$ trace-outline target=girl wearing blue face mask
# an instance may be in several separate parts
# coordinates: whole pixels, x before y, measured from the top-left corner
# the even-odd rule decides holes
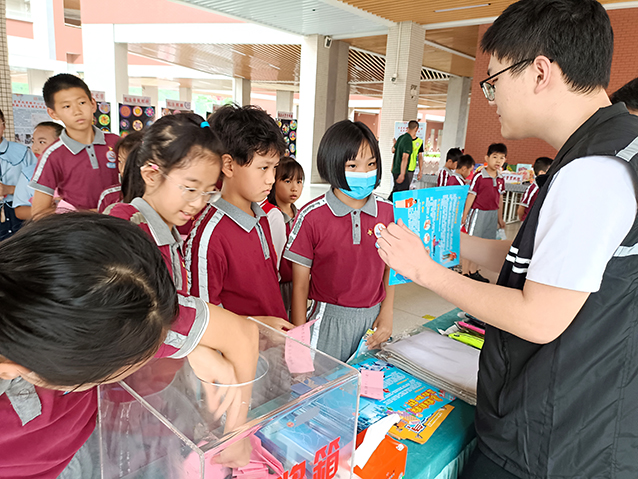
[[[375,333],[367,341],[368,349],[374,349],[389,338],[392,332],[394,287],[388,286],[389,271],[376,252],[376,231],[393,221],[393,211],[391,203],[373,194],[381,179],[380,150],[375,136],[365,124],[346,120],[337,123],[328,129],[320,143],[317,159],[318,173],[332,186],[327,193],[312,201],[300,211],[290,234],[283,257],[293,262],[293,286],[291,320],[297,326],[314,319],[310,345],[345,362],[354,352],[367,329],[375,329]],[[307,299],[312,299],[312,306],[307,310]]]

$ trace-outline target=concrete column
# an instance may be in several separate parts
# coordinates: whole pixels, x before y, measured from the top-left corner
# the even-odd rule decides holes
[[[344,42],[332,41],[330,47],[326,47],[325,37],[320,35],[312,35],[304,38],[301,51],[300,82],[299,131],[297,143],[298,149],[297,159],[303,166],[307,176],[313,184],[321,181],[316,168],[316,156],[321,138],[327,129],[337,121],[347,119],[348,107],[349,86],[347,82],[348,68],[348,45]]]
[[[182,101],[192,102],[192,89],[193,88],[180,86],[179,91],[179,100]]]
[[[233,101],[237,104],[241,106],[251,105],[251,81],[246,79],[238,78],[233,78]]]
[[[158,119],[159,117],[157,110],[159,107],[159,92],[158,86],[148,85],[142,85],[142,96],[146,96],[151,98],[151,105],[155,107],[156,113],[154,120]]]
[[[44,84],[49,77],[53,76],[54,72],[50,71],[31,69],[27,69],[27,75],[30,94],[35,95],[42,95],[42,92]]]
[[[382,157],[383,173],[382,182],[378,190],[382,194],[389,194],[393,185],[393,179],[391,173],[393,156],[392,151],[395,121],[408,121],[417,119],[420,88],[420,77],[423,60],[425,33],[423,27],[412,22],[402,22],[390,28],[388,34],[382,108],[380,116],[380,148]]]
[[[293,108],[294,106],[294,91],[278,90],[276,92],[276,108],[277,112],[294,112]]]
[[[84,23],[82,29],[83,52],[92,52],[84,57],[84,79],[91,90],[105,92],[106,101],[111,103],[112,111],[112,125],[119,125],[119,110],[118,105],[122,100],[123,95],[128,93],[128,54],[127,43],[114,43],[114,24],[88,24]]]
[[[14,141],[14,128],[12,102],[12,90],[7,39],[6,28],[6,0],[0,0],[0,106],[5,118],[5,131],[4,136],[7,140]]]
[[[463,77],[456,77],[449,80],[447,95],[446,113],[442,137],[439,141],[441,154],[440,167],[445,164],[445,157],[448,150],[455,147],[460,148],[464,148],[467,129],[469,106],[469,98],[471,87],[471,78]]]

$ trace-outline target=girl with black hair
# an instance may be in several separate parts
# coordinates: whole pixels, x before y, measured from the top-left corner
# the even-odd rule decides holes
[[[392,332],[394,287],[388,286],[389,270],[377,255],[375,232],[393,221],[392,204],[373,194],[381,179],[381,157],[377,140],[366,124],[344,120],[330,127],[322,138],[318,151],[317,162],[319,174],[332,186],[328,192],[308,204],[300,211],[290,234],[284,257],[293,262],[292,322],[296,325],[306,323],[306,303],[308,298],[314,301],[308,319],[315,319],[312,336],[312,346],[345,362],[354,353],[363,335],[372,327],[376,331],[367,341],[368,348],[373,349],[389,338]]]
[[[302,166],[293,158],[285,156],[280,159],[276,172],[276,180],[267,199],[261,206],[267,214],[272,236],[273,244],[277,254],[281,293],[288,317],[291,313],[292,287],[292,264],[289,260],[282,258],[283,252],[298,211],[294,203],[301,195],[305,178]]]
[[[0,478],[99,478],[99,456],[96,433],[97,397],[95,385],[118,381],[133,373],[153,357],[169,356],[171,348],[162,343],[173,326],[179,305],[175,287],[161,255],[149,237],[138,228],[123,220],[91,213],[71,213],[51,216],[27,225],[13,237],[0,243],[0,402]]]

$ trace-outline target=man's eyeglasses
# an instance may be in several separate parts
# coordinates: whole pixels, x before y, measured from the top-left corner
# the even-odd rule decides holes
[[[213,195],[214,195],[220,191],[217,188],[212,191],[202,192],[199,189],[187,187],[178,183],[172,178],[166,174],[162,172],[162,175],[167,179],[174,183],[182,192],[182,198],[187,202],[193,202],[198,200],[202,195],[207,202],[209,202]]]
[[[503,73],[508,71],[523,64],[528,63],[533,61],[535,59],[527,59],[514,64],[492,75],[485,80],[480,82],[480,86],[482,89],[485,96],[488,101],[494,101],[495,97],[495,87],[490,81]]]

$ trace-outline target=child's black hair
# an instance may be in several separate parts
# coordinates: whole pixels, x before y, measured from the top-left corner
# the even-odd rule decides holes
[[[144,134],[142,142],[138,143],[129,153],[125,166],[122,181],[123,202],[129,203],[136,197],[144,196],[146,186],[141,173],[141,168],[148,163],[155,163],[166,175],[172,170],[183,166],[189,161],[211,151],[220,160],[224,150],[218,137],[199,115],[192,113],[181,113],[174,115],[167,115],[156,121]]]
[[[5,122],[5,117],[3,112],[0,108],[0,121]]]
[[[488,148],[487,156],[491,156],[494,153],[500,153],[506,156],[507,156],[508,151],[506,145],[502,143],[492,143]]]
[[[455,169],[460,169],[464,167],[474,168],[472,167],[474,167],[476,163],[472,156],[468,154],[466,154],[458,158],[457,163],[457,168]]]
[[[547,172],[553,162],[553,159],[546,157],[538,157],[540,158],[536,159],[533,166],[534,172],[537,176],[542,171],[543,171]]]
[[[576,92],[588,93],[598,88],[606,88],[609,84],[613,52],[613,33],[609,17],[603,6],[597,0],[521,0],[511,5],[499,16],[482,37],[481,44],[482,51],[495,57],[506,65],[522,64],[511,70],[511,74],[515,75],[527,68],[536,57],[543,55],[559,66],[566,83]]]
[[[349,120],[343,120],[332,125],[322,137],[317,154],[317,168],[320,176],[334,188],[349,190],[345,174],[345,166],[347,162],[356,159],[361,148],[364,144],[368,145],[373,156],[377,163],[377,179],[375,187],[379,186],[382,174],[381,156],[378,141],[372,131],[362,122],[353,122]]]
[[[458,160],[463,154],[462,150],[458,148],[453,148],[449,149],[446,155],[446,163],[448,160],[452,160],[453,162],[457,162]]]
[[[55,101],[54,97],[56,93],[73,88],[80,88],[86,93],[89,100],[92,100],[92,94],[86,83],[80,78],[74,75],[66,73],[62,73],[48,78],[43,87],[43,95],[46,106],[52,109],[54,108]]]
[[[268,113],[257,106],[250,105],[241,107],[232,104],[224,106],[209,117],[209,122],[213,131],[219,136],[225,149],[224,153],[229,154],[239,166],[245,166],[251,163],[255,155],[263,155],[272,154],[278,156],[284,155],[286,148],[282,132],[275,121]]]
[[[61,124],[51,121],[43,121],[45,122],[40,122],[35,128],[34,130],[41,127],[46,128],[50,128],[54,130],[54,132],[55,136],[59,138],[64,128]]]
[[[12,237],[0,243],[0,362],[7,359],[34,372],[48,384],[58,386],[75,386],[107,380],[119,371],[148,359],[156,353],[178,312],[177,294],[171,277],[160,252],[149,236],[137,226],[122,219],[94,213],[68,213],[61,215],[53,215],[28,224]]]
[[[137,146],[141,145],[144,137],[144,131],[136,131],[132,132],[118,140],[114,148],[115,156],[119,156],[120,152],[125,152],[128,154]]]
[[[305,176],[303,168],[295,159],[288,156],[282,156],[276,170],[276,180],[269,194],[268,201],[277,207],[276,194],[276,185],[277,181],[284,181],[288,179],[305,181]]]
[[[631,110],[638,111],[638,77],[626,84],[611,95],[610,99],[613,104],[617,103],[622,102]]]

